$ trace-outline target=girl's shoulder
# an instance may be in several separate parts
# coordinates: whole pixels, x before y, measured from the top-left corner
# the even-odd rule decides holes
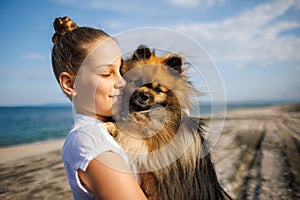
[[[91,123],[76,123],[76,121],[75,121],[73,126],[69,132],[66,138],[65,144],[79,146],[93,143],[98,141],[105,138],[106,137],[103,138],[103,135],[109,135],[108,131],[107,130],[102,124],[98,122],[98,124],[96,121]]]
[[[84,151],[91,150],[94,148],[99,148],[107,145],[111,142],[110,137],[111,137],[104,126],[97,124],[90,124],[88,125],[87,125],[71,129],[67,136],[63,147],[63,151],[72,151],[77,154],[78,153],[83,153],[80,151]]]
[[[108,151],[112,151],[120,154],[124,154],[123,153],[119,145],[113,138],[109,133],[103,123],[97,120],[93,122],[93,119],[85,119],[81,118],[81,121],[75,120],[74,124],[67,136],[63,148],[63,160],[80,160],[87,159],[89,160],[104,152]]]

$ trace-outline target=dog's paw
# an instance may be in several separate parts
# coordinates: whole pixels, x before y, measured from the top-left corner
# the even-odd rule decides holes
[[[117,136],[118,132],[118,130],[116,124],[113,122],[105,122],[104,125],[107,129],[110,134],[114,137]]]

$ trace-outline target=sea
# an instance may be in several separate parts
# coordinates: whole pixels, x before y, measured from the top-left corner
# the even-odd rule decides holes
[[[0,147],[16,145],[28,143],[36,143],[54,140],[58,140],[64,138],[66,135],[73,122],[72,106],[54,106],[56,107],[48,106],[21,106],[19,107],[0,107]]]
[[[39,143],[62,139],[65,138],[69,130],[73,123],[73,115],[72,106],[51,106],[47,105],[45,106],[28,106],[6,107],[0,107],[0,147],[12,146],[31,143]],[[260,102],[256,103],[234,103],[226,105],[226,111],[242,108],[250,108],[270,106],[281,103],[275,102]],[[200,104],[200,114],[207,114],[211,113],[211,108],[210,104],[205,104]],[[217,112],[223,109],[213,109]]]

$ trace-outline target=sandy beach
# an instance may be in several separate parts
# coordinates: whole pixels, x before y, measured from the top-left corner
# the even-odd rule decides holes
[[[300,108],[300,104],[292,105],[276,106],[261,108],[233,110],[227,113],[225,124],[221,135],[216,145],[213,150],[212,155],[221,184],[228,193],[235,199],[300,199]],[[57,141],[44,143],[25,145],[4,148],[0,148],[0,199],[72,199],[71,193],[61,159],[61,149],[64,141]]]
[[[263,108],[235,110],[227,113],[225,125],[217,144],[213,151],[213,156],[218,176],[221,183],[225,190],[235,199],[261,199],[265,200],[272,199],[280,200],[287,199],[300,199],[300,104],[294,105],[276,106]]]
[[[14,147],[0,148],[0,179],[1,183],[0,190],[0,200],[9,199],[13,200],[18,199],[22,200],[41,199],[47,200],[60,199],[72,199],[71,193],[61,158],[61,152],[63,141],[55,141],[39,144],[23,145]]]

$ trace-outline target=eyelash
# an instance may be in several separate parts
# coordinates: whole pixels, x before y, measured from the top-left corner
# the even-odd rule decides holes
[[[106,78],[110,77],[111,74],[100,74],[101,77]]]
[[[108,77],[113,73],[104,73],[102,74],[99,75],[103,77]]]
[[[99,73],[99,77],[100,76],[104,78],[107,78],[116,73],[118,73],[114,70],[116,69],[114,67],[110,69],[108,68],[105,70]]]

